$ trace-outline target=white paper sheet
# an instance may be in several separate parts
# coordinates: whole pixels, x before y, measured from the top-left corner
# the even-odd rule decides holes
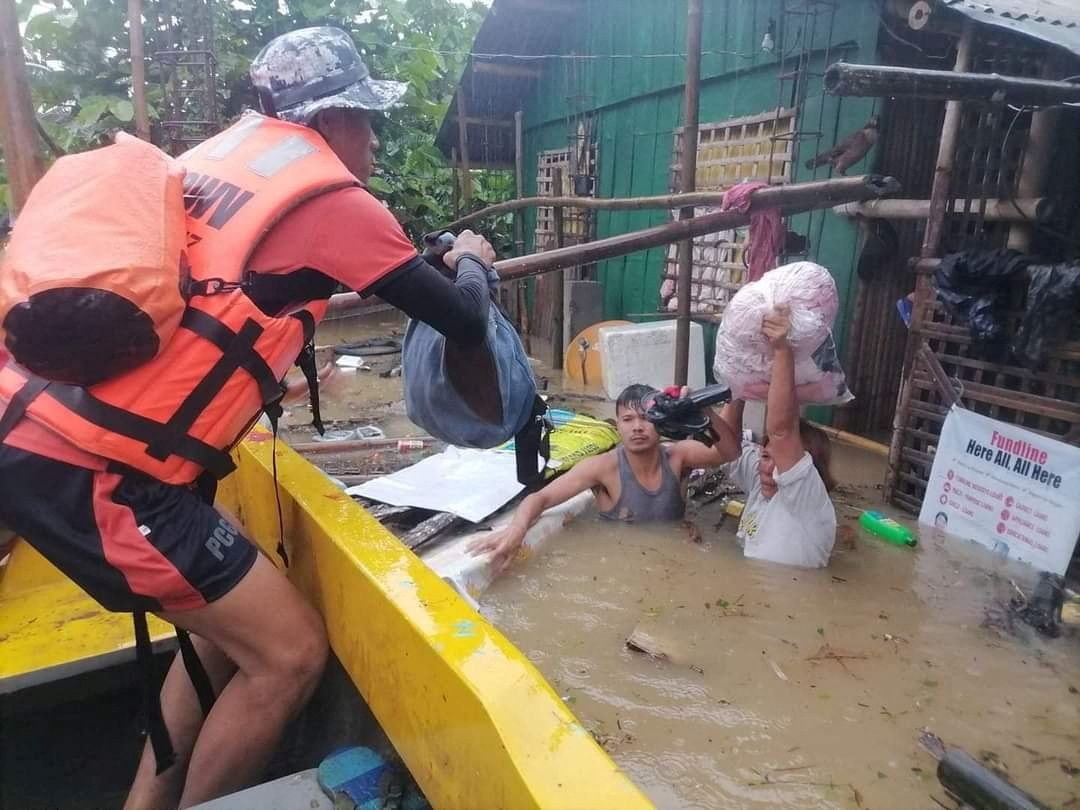
[[[410,506],[452,513],[472,522],[479,522],[507,503],[525,488],[517,480],[515,455],[491,450],[464,449],[451,446],[441,453],[427,458],[405,469],[347,489],[347,493],[398,506]]]

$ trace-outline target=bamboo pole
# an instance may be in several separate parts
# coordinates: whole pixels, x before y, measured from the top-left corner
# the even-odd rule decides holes
[[[927,342],[923,340],[917,354],[926,367],[944,403],[949,407],[962,404],[947,374]]]
[[[702,0],[689,0],[688,4],[686,73],[684,97],[684,119],[680,176],[680,191],[687,193],[695,190],[698,140],[702,22]],[[677,306],[676,350],[674,366],[674,385],[686,385],[688,380],[692,275],[692,238],[685,238],[678,246],[677,263]],[[695,210],[694,206],[685,206],[680,211],[679,222],[688,222],[694,218]]]
[[[882,97],[908,96],[926,100],[962,100],[998,103],[1005,101],[1019,105],[1042,106],[1080,101],[1080,83],[968,72],[970,65],[962,71],[946,71],[884,65],[859,65],[840,62],[827,68],[824,80],[825,89],[831,94],[839,96]]]
[[[460,164],[458,160],[458,151],[457,147],[451,147],[451,164],[453,175],[452,200],[452,208],[456,216],[460,215],[462,210],[461,199],[461,189]]]
[[[698,192],[623,198],[601,198],[568,196],[520,198],[495,204],[465,215],[444,226],[441,230],[456,231],[479,220],[528,208],[550,206],[556,204],[565,207],[594,210],[645,210],[672,209],[687,206],[718,206],[723,202],[725,191],[702,191]]]
[[[847,445],[873,453],[887,459],[889,452],[889,446],[843,430],[813,422],[809,423],[821,430],[831,439]]]
[[[35,127],[36,118],[31,99],[14,0],[0,0],[0,145],[3,149],[14,214],[23,206],[33,186],[45,171],[38,136]]]
[[[900,186],[895,178],[876,175],[865,175],[762,188],[752,194],[748,212],[724,211],[558,249],[498,261],[493,265],[503,281],[516,280],[665,245],[689,238],[748,225],[752,214],[768,208],[776,208],[786,215],[827,208],[842,202],[870,199],[899,192]],[[362,309],[364,300],[353,292],[332,297],[331,306],[336,315],[342,316],[352,309]]]
[[[553,281],[554,300],[552,304],[553,314],[553,322],[551,338],[552,355],[550,364],[553,369],[561,369],[563,365],[565,286],[566,281],[564,272],[560,270],[554,274]],[[556,204],[553,208],[553,225],[556,250],[563,249],[565,244],[564,221],[564,208]],[[555,167],[552,171],[552,187],[561,193],[563,186],[563,170]]]
[[[469,207],[472,197],[472,179],[470,171],[467,128],[467,115],[466,111],[463,86],[459,86],[457,93],[457,105],[459,140],[459,158],[461,173],[461,180],[462,202],[464,207]]]
[[[1053,141],[1059,125],[1061,108],[1049,107],[1033,112],[1017,188],[1017,196],[1033,196],[1043,192],[1053,153]],[[1023,221],[1010,227],[1008,247],[1024,252],[1030,249],[1033,232],[1030,222]],[[1042,77],[1047,79],[1057,74],[1060,69],[1059,60],[1048,52],[1042,68]]]
[[[826,208],[842,202],[873,198],[898,192],[900,185],[894,178],[875,175],[867,175],[763,188],[752,194],[748,211],[744,213],[733,211],[718,212],[565,248],[496,262],[494,267],[504,281],[548,272],[579,264],[586,264],[707,234],[748,225],[751,214],[767,208],[778,208],[785,215]]]
[[[523,134],[523,112],[519,110],[514,114],[515,136],[515,189],[518,199],[524,198],[524,157]],[[524,214],[516,209],[514,220],[515,243],[517,255],[522,256],[525,251],[524,228]],[[489,207],[469,215],[452,223],[445,229],[454,231],[466,224],[484,218],[485,212],[496,206]]]
[[[890,219],[895,220],[928,219],[932,201],[912,199],[883,199],[841,204],[832,209],[836,215],[848,217]],[[1054,207],[1052,199],[1024,197],[1015,199],[986,199],[983,217],[988,221],[1004,221],[1008,222],[1045,221],[1052,216]],[[964,201],[955,200],[952,207],[953,213],[964,213]]]
[[[932,187],[930,209],[920,253],[922,259],[939,258],[949,201],[953,168],[962,112],[962,101],[950,100],[946,105]],[[899,463],[913,392],[913,377],[915,354],[920,340],[919,327],[933,299],[933,289],[928,275],[920,273],[916,277],[915,298],[903,369],[903,379],[894,418],[886,480],[885,497],[892,502],[899,478]],[[965,73],[970,69],[974,36],[974,23],[966,19],[958,43],[954,69],[955,73]]]
[[[128,0],[129,35],[132,78],[133,102],[135,117],[136,135],[145,141],[150,142],[150,127],[146,95],[144,43],[142,20],[142,0]]]
[[[516,194],[520,199],[524,194],[524,156],[523,111],[518,109],[514,114],[515,137],[515,170]],[[516,285],[516,298],[518,317],[518,328],[523,340],[527,352],[531,353],[530,320],[527,305],[526,284],[522,282]],[[514,220],[516,255],[522,257],[525,253],[525,220],[523,211],[516,211]]]
[[[364,439],[318,442],[297,442],[290,445],[294,451],[307,455],[317,455],[362,452],[376,450],[396,449],[403,442],[408,451],[432,448],[438,440],[430,436],[372,439]],[[414,444],[409,443],[421,442],[422,446],[418,447]]]

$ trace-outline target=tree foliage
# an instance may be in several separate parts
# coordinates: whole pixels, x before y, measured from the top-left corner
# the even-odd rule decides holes
[[[211,0],[217,72],[217,107],[225,124],[256,103],[247,75],[251,60],[272,36],[308,25],[336,25],[350,32],[374,75],[409,82],[403,105],[382,118],[377,128],[383,145],[370,189],[386,201],[413,238],[453,218],[453,174],[433,142],[464,65],[464,59],[487,7],[478,0],[469,5],[441,0]],[[106,144],[117,129],[134,130],[126,0],[17,0],[33,100],[42,128],[62,151],[79,151]],[[177,32],[192,13],[194,0],[143,0],[148,103],[156,141],[161,139],[157,125],[164,113],[163,70],[154,54],[173,47]],[[475,172],[476,206],[510,197],[513,190],[512,178],[496,173]],[[3,165],[0,159],[0,210],[6,200]]]

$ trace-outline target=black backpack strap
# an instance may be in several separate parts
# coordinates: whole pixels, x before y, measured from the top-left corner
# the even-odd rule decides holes
[[[282,387],[267,364],[253,347],[264,329],[254,320],[249,319],[235,332],[213,317],[189,307],[181,322],[181,326],[212,342],[222,350],[222,354],[173,414],[165,425],[160,428],[158,436],[149,443],[146,451],[149,456],[163,462],[172,454],[183,455],[180,451],[180,443],[188,437],[190,429],[236,371],[242,368],[252,376],[258,385],[263,402],[281,397]]]
[[[325,431],[321,417],[318,374],[315,354],[314,337],[316,322],[312,313],[304,308],[290,315],[302,324],[304,339],[304,346],[296,361],[297,365],[303,373],[308,385],[309,395],[313,418],[312,424],[320,435],[324,435]]]
[[[518,481],[527,487],[535,486],[543,481],[547,462],[550,457],[550,433],[552,426],[550,419],[547,415],[547,405],[540,396],[536,394],[533,405],[533,409],[527,422],[515,436],[515,450],[517,477]],[[543,458],[543,466],[537,469],[537,455]]]
[[[176,626],[176,635],[183,662],[197,696],[204,718],[208,715],[214,704],[216,698],[209,678],[196,651],[187,631]]]
[[[279,529],[279,538],[276,552],[287,569],[290,563],[284,540],[284,524],[280,490],[278,485],[277,452],[277,444],[279,428],[279,420],[283,413],[280,403],[275,403],[264,410],[271,423],[273,437],[271,450],[272,468],[272,476]]]
[[[162,713],[153,657],[153,652],[150,640],[145,611],[140,610],[133,613],[137,665],[139,670],[145,729],[150,740],[156,763],[156,774],[161,775],[175,763],[175,754]]]
[[[297,359],[296,364],[302,372],[307,382],[312,412],[312,424],[320,435],[325,435],[325,429],[321,417],[319,393],[319,384],[314,347],[311,343],[307,343]]]
[[[0,444],[2,444],[8,435],[16,426],[25,414],[26,410],[37,396],[44,391],[49,384],[47,380],[31,375],[24,384],[12,397],[4,414],[0,419]]]

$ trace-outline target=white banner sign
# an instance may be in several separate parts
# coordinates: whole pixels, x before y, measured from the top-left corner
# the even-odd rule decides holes
[[[1064,574],[1080,532],[1080,449],[1010,424],[1003,423],[964,409],[953,408],[945,419],[920,515],[920,523],[938,528],[951,535],[975,541],[1005,556],[1029,563],[1038,569]]]

